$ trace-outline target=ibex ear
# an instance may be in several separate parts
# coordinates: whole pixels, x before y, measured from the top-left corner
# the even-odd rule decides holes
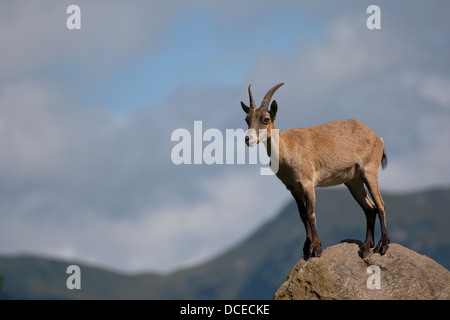
[[[240,104],[241,102],[241,106],[245,113],[248,113],[250,109],[246,104],[245,106],[245,103],[241,101]]]
[[[271,119],[273,121],[275,120],[277,111],[278,108],[277,103],[274,99],[271,105],[269,113],[270,113]]]

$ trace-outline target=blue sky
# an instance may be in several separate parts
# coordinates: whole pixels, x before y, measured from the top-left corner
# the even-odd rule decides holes
[[[181,86],[194,83],[198,86],[207,87],[213,84],[231,86],[242,81],[251,70],[252,63],[261,52],[290,58],[299,41],[306,43],[319,41],[324,37],[325,18],[311,20],[304,16],[301,11],[277,6],[264,6],[260,17],[252,17],[250,21],[243,16],[237,17],[218,17],[214,11],[200,6],[181,11],[177,10],[171,18],[172,22],[164,28],[159,37],[146,46],[144,37],[142,48],[107,72],[107,76],[101,79],[91,78],[91,69],[84,69],[82,65],[65,62],[54,71],[60,73],[63,69],[65,79],[70,79],[72,85],[78,88],[83,105],[87,107],[98,104],[105,106],[112,113],[122,113],[134,108],[158,108],[171,93]],[[102,57],[92,56],[98,63],[102,63]],[[95,86],[97,90],[90,90],[89,86]],[[278,19],[272,17],[283,17]]]
[[[168,271],[205,260],[237,243],[279,211],[291,197],[277,177],[259,176],[259,165],[174,165],[170,158],[172,148],[171,133],[178,128],[192,129],[194,121],[203,120],[203,129],[216,128],[224,133],[226,129],[245,128],[244,115],[239,104],[241,100],[248,103],[247,87],[251,83],[257,103],[274,83],[285,82],[273,98],[278,101],[277,127],[282,130],[297,126],[310,126],[337,119],[356,118],[369,126],[384,139],[389,157],[389,168],[380,174],[381,190],[401,192],[450,185],[450,147],[450,36],[449,3],[441,1],[376,1],[381,9],[382,29],[370,31],[365,26],[369,1],[202,1],[77,1],[82,13],[81,30],[66,30],[66,8],[73,2],[50,0],[0,1],[0,254],[32,253],[81,260],[125,271]]]

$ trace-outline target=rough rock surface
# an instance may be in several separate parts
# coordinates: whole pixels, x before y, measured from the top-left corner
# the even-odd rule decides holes
[[[293,268],[285,281],[274,295],[274,300],[288,300],[311,299],[316,300],[335,299],[450,299],[450,273],[447,269],[428,257],[415,252],[398,244],[392,243],[384,256],[372,253],[363,260],[358,255],[358,244],[351,240],[326,248],[320,258],[312,258],[306,261],[302,258]],[[379,278],[376,273],[378,269]]]

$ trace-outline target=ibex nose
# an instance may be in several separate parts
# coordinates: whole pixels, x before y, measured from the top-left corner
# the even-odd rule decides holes
[[[256,144],[257,142],[257,137],[254,129],[249,129],[245,137],[245,142],[248,146],[252,146]]]

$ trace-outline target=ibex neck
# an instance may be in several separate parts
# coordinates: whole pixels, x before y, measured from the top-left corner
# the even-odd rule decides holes
[[[271,157],[273,151],[274,152],[275,152],[274,156],[279,157],[279,146],[280,140],[279,131],[276,129],[275,124],[272,123],[272,127],[268,130],[268,136],[269,136],[265,142],[264,143],[268,156]]]

